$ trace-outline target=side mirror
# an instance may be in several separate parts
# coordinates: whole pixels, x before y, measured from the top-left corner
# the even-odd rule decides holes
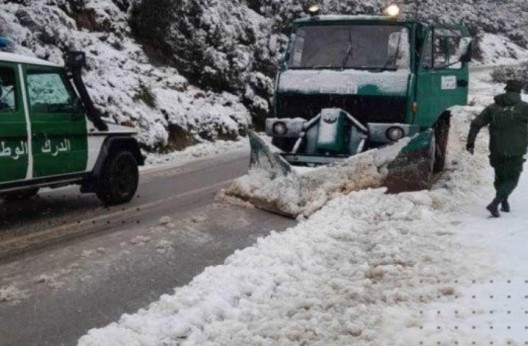
[[[459,46],[456,53],[457,60],[463,63],[467,63],[471,62],[472,58],[472,38],[468,37],[462,37],[460,41]]]

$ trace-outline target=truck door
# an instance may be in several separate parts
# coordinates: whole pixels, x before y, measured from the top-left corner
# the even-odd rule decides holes
[[[28,137],[26,117],[24,110],[19,77],[20,75],[17,64],[4,63],[0,62],[0,184],[22,180],[26,179],[28,171],[29,159]]]
[[[27,66],[25,70],[31,127],[33,156],[33,178],[40,178],[53,176],[70,175],[85,172],[87,163],[87,138],[86,119],[83,114],[76,113],[76,94],[67,80],[64,71],[58,68]]]
[[[433,26],[427,34],[422,53],[417,75],[417,90],[416,99],[418,107],[415,122],[424,127],[431,127],[443,112],[454,105],[467,105],[468,87],[469,81],[468,64],[460,61],[463,49],[468,46],[470,40],[465,28],[456,26]]]

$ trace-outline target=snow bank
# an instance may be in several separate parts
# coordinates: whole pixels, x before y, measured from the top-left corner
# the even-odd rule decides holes
[[[345,161],[330,166],[313,169],[305,169],[299,173],[294,172],[287,176],[276,177],[271,173],[263,169],[251,169],[248,174],[236,180],[222,193],[226,195],[240,198],[247,201],[260,208],[273,211],[286,216],[295,217],[301,216],[308,217],[323,206],[327,202],[338,194],[344,194],[368,188],[380,187],[388,174],[388,166],[397,157],[401,150],[410,140],[406,139],[385,148],[372,150],[350,158]]]
[[[454,121],[453,140],[449,147],[454,161],[446,175],[432,191],[386,195],[384,189],[366,190],[335,198],[309,219],[281,234],[273,233],[245,250],[238,251],[227,259],[224,265],[208,268],[188,285],[177,289],[173,295],[165,295],[157,302],[133,315],[124,315],[119,321],[104,328],[92,330],[79,341],[79,345],[237,345],[241,344],[282,345],[317,344],[330,345],[408,345],[410,341],[397,339],[401,328],[418,329],[420,322],[419,306],[433,301],[450,300],[458,293],[455,280],[471,271],[474,277],[486,274],[486,256],[470,256],[476,252],[454,241],[452,220],[449,213],[473,198],[472,187],[481,180],[485,146],[479,146],[474,157],[463,152],[463,141],[471,112],[460,108]]]

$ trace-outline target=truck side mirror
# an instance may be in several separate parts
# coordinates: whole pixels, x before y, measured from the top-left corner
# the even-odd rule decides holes
[[[463,63],[467,63],[471,62],[472,58],[472,38],[468,37],[464,37],[460,39],[459,45],[456,54],[457,60]]]

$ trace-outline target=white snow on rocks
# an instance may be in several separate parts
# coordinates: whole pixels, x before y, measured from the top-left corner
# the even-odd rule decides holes
[[[520,47],[509,39],[505,37],[487,33],[482,35],[480,45],[482,60],[488,64],[515,64],[520,61],[528,59],[528,50]]]
[[[94,28],[84,29],[62,9],[70,6],[62,1],[58,3],[33,1],[30,5],[14,3],[2,4],[0,15],[0,30],[15,43],[14,49],[16,53],[32,56],[37,56],[59,64],[63,63],[61,49],[80,50],[87,52],[88,68],[84,76],[85,82],[96,105],[101,111],[119,123],[130,121],[139,129],[139,141],[150,149],[162,148],[169,144],[170,126],[176,126],[196,137],[197,141],[216,139],[220,134],[235,139],[239,137],[239,131],[248,127],[251,122],[249,113],[237,96],[227,93],[218,93],[206,92],[192,86],[173,68],[152,66],[141,46],[132,39],[128,22],[128,16],[111,1],[88,1],[84,3],[84,13],[88,18],[92,18]]]

